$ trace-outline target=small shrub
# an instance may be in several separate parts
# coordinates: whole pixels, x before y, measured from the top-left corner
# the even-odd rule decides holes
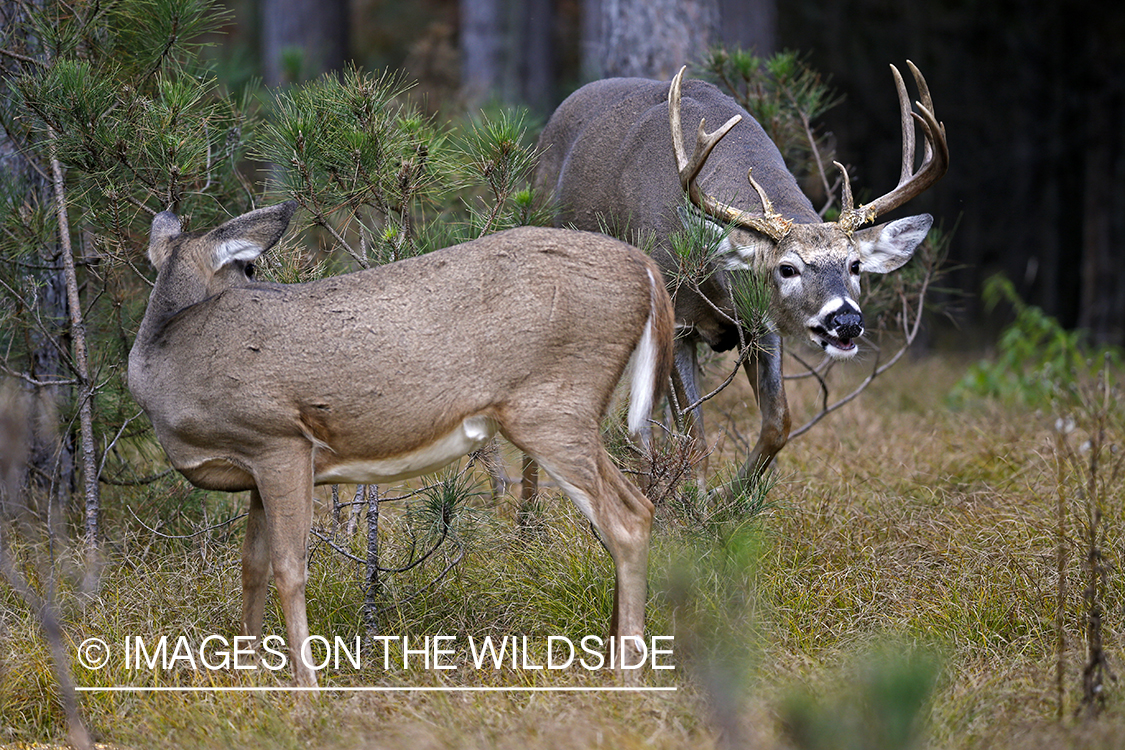
[[[995,398],[1007,403],[1037,408],[1045,407],[1073,394],[1080,383],[1095,379],[1103,361],[1108,361],[1114,370],[1120,370],[1123,361],[1121,351],[1107,347],[1089,347],[1083,331],[1068,331],[1054,318],[1038,307],[1026,304],[1019,296],[1010,280],[997,274],[986,281],[981,295],[990,309],[1003,302],[1010,304],[1016,312],[1015,320],[1000,334],[995,358],[974,363],[949,395],[952,405],[961,406],[971,397]]]

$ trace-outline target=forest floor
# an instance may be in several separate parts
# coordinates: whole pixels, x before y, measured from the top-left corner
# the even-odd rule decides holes
[[[970,399],[953,408],[948,396],[967,363],[928,355],[896,366],[855,401],[832,414],[781,452],[763,508],[726,509],[668,499],[658,509],[650,564],[648,634],[669,637],[653,660],[672,669],[644,671],[641,685],[666,691],[593,691],[618,685],[612,673],[580,665],[547,670],[545,647],[606,634],[612,598],[612,565],[579,513],[551,489],[532,529],[514,527],[514,499],[497,504],[481,495],[459,511],[458,541],[465,558],[435,584],[424,589],[458,547],[440,551],[425,570],[385,577],[379,630],[392,638],[388,666],[381,647],[365,646],[362,663],[323,670],[321,685],[382,689],[297,695],[284,692],[81,692],[80,710],[97,740],[112,747],[431,748],[900,748],[1117,748],[1125,746],[1125,687],[1106,674],[1095,719],[1082,697],[1088,640],[1088,584],[1082,428],[1067,437],[1078,463],[1062,463],[1057,419],[1073,417]],[[172,479],[143,498],[110,494],[104,528],[112,529],[96,593],[74,591],[74,563],[55,553],[64,625],[71,650],[90,637],[105,640],[111,659],[96,671],[72,662],[79,687],[283,687],[288,671],[188,668],[183,658],[169,670],[124,664],[124,653],[138,636],[151,648],[163,634],[196,647],[210,634],[232,640],[240,619],[240,520],[215,528],[246,501],[190,492]],[[33,613],[7,588],[0,586],[0,745],[60,741],[66,731],[47,654]],[[361,568],[318,541],[310,555],[310,631],[347,644],[364,631]],[[1125,479],[1102,474],[1103,514],[1098,542],[1106,576],[1098,587],[1108,671],[1125,665],[1125,586],[1120,575],[1125,537]],[[749,387],[738,381],[707,405],[715,471],[733,466],[758,420]],[[525,634],[531,650],[515,664],[474,666],[470,645]],[[407,554],[410,541],[393,533],[410,513],[386,504],[385,565]],[[796,423],[811,407],[817,393],[807,380],[790,387]],[[42,547],[26,545],[18,550],[23,569],[43,586]],[[181,523],[160,526],[172,539],[147,530],[174,500]],[[271,591],[265,632],[284,633],[275,593]],[[331,537],[330,507],[320,505],[317,527]],[[355,539],[338,542],[363,555],[362,521]],[[410,638],[410,668],[400,665],[402,637]],[[423,656],[425,637],[449,636]],[[443,688],[521,688],[507,692]]]

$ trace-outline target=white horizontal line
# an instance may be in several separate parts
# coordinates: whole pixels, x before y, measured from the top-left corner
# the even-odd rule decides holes
[[[391,687],[367,686],[334,686],[312,687],[282,686],[115,686],[99,687],[75,686],[76,692],[676,692],[678,687],[626,687],[608,686],[580,687],[458,686],[441,687],[437,686]]]

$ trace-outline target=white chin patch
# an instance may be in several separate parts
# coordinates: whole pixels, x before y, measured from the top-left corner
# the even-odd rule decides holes
[[[836,338],[826,333],[810,332],[810,337],[814,344],[823,349],[826,354],[836,359],[847,359],[853,357],[857,353],[858,348],[854,340]]]

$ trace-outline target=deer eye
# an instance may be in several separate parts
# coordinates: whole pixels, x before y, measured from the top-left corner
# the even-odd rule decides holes
[[[797,276],[799,273],[795,266],[788,264],[783,264],[779,266],[779,273],[782,278],[789,278]]]
[[[246,277],[252,279],[254,276],[256,270],[254,264],[248,262],[245,266],[244,270]]]
[[[852,262],[850,271],[854,275],[858,275],[860,272],[860,260],[856,260]]]

